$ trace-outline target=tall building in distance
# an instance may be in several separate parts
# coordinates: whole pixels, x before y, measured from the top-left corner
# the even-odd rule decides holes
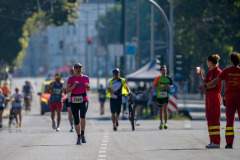
[[[115,5],[113,0],[108,1],[102,0],[95,1],[93,0],[88,3],[84,3],[80,4],[79,9],[80,16],[76,21],[76,25],[64,25],[60,27],[56,27],[52,26],[47,28],[42,28],[30,38],[28,47],[26,50],[26,57],[25,55],[22,65],[18,69],[19,75],[24,76],[44,76],[47,74],[52,74],[58,71],[67,70],[70,65],[76,62],[80,62],[84,66],[83,71],[90,76],[96,75],[97,69],[96,46],[97,46],[96,42],[97,32],[95,28],[95,24],[97,20],[99,15],[104,14],[110,6]],[[98,47],[98,52],[104,52],[104,48]],[[104,57],[100,57],[100,61],[103,61]]]

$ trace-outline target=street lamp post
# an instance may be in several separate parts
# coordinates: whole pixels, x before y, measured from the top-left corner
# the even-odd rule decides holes
[[[168,42],[169,46],[168,44],[169,50],[169,71],[171,76],[173,77],[174,75],[174,64],[173,59],[174,61],[173,57],[174,59],[173,50],[173,0],[171,0],[170,7],[170,25],[168,19],[165,13],[161,7],[153,0],[146,0],[149,2],[153,5],[161,12],[165,23],[168,30],[168,36],[169,40]]]

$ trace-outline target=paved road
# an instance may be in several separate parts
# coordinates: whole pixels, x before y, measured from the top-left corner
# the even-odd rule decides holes
[[[23,125],[21,130],[14,127],[10,128],[7,127],[7,119],[4,119],[4,127],[0,131],[0,160],[13,160],[17,159],[22,160],[44,159],[49,160],[63,159],[98,160],[126,160],[133,159],[131,160],[180,159],[239,159],[240,155],[240,134],[239,123],[236,123],[236,137],[233,151],[229,150],[223,149],[225,144],[224,131],[225,122],[222,122],[221,127],[222,144],[220,149],[209,150],[204,148],[208,141],[208,137],[206,121],[169,121],[169,130],[158,130],[159,121],[153,120],[143,121],[139,121],[140,125],[136,129],[136,131],[131,131],[130,122],[121,120],[119,128],[117,132],[113,132],[109,112],[109,103],[106,104],[106,115],[100,117],[98,102],[95,94],[90,94],[90,101],[91,101],[87,115],[87,121],[86,136],[88,143],[78,146],[75,145],[76,141],[76,134],[69,132],[69,126],[66,113],[63,113],[61,125],[61,132],[57,132],[51,129],[51,122],[49,113],[43,116],[39,115],[39,103],[37,96],[34,97],[34,105],[32,113],[23,115]]]

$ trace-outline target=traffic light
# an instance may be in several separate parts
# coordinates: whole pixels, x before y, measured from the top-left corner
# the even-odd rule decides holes
[[[175,66],[177,67],[175,68],[177,73],[181,73],[183,69],[183,59],[182,55],[176,55]]]
[[[88,37],[87,40],[88,41],[88,45],[91,45],[92,39],[91,37]]]

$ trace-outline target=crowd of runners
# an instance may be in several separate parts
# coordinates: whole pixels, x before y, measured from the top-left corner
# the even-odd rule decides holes
[[[220,119],[221,111],[220,107],[222,103],[221,94],[223,84],[222,81],[225,80],[226,90],[225,88],[224,96],[226,108],[226,115],[227,119],[225,135],[226,139],[226,144],[225,148],[233,148],[235,111],[237,111],[240,118],[240,69],[238,66],[240,62],[240,54],[234,51],[230,56],[230,67],[221,71],[218,66],[220,58],[218,54],[207,56],[207,65],[209,69],[205,78],[203,77],[201,68],[197,66],[196,71],[203,85],[196,88],[200,91],[206,89],[206,115],[210,140],[210,144],[206,145],[206,148],[220,148]],[[49,103],[51,114],[52,124],[52,128],[58,132],[60,131],[61,116],[61,112],[63,108],[63,97],[67,95],[67,99],[64,102],[67,108],[70,127],[70,132],[76,132],[77,136],[77,145],[87,142],[85,137],[86,119],[86,115],[89,103],[87,92],[91,90],[90,82],[88,76],[82,74],[82,70],[83,66],[79,63],[77,63],[69,70],[69,77],[65,78],[63,83],[62,83],[60,74],[55,74],[55,80],[48,86],[47,91],[50,95]],[[100,109],[100,115],[104,114],[104,103],[106,98],[110,98],[110,107],[113,129],[115,132],[119,126],[119,117],[121,112],[122,104],[125,104],[125,109],[127,105],[127,99],[123,99],[132,93],[124,78],[120,77],[120,70],[117,68],[113,68],[112,73],[113,78],[109,81],[106,91],[102,85],[98,91],[99,95]],[[0,129],[2,126],[2,112],[9,101],[12,105],[11,112],[13,114],[11,121],[14,117],[16,122],[16,127],[21,127],[22,117],[21,111],[22,107],[22,102],[24,102],[26,111],[31,111],[31,106],[33,89],[29,81],[26,82],[22,89],[22,95],[19,91],[19,88],[15,88],[15,93],[11,94],[7,82],[0,88]],[[154,79],[153,84],[153,88],[156,92],[156,99],[159,110],[159,115],[160,119],[159,130],[168,129],[167,121],[168,119],[168,109],[169,91],[173,86],[173,79],[167,75],[167,70],[166,66],[161,66],[160,71],[161,74]],[[54,117],[57,112],[57,118]]]

